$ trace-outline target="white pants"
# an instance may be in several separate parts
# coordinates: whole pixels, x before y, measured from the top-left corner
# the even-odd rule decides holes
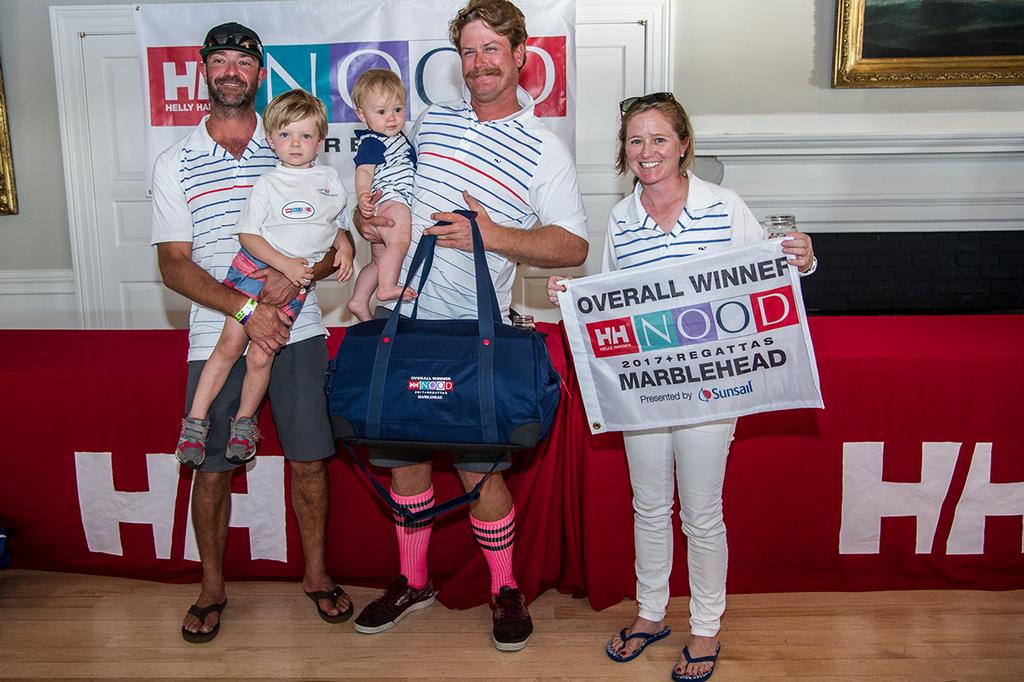
[[[724,610],[728,552],[722,506],[722,491],[729,448],[737,420],[729,419],[700,425],[625,432],[624,438],[633,495],[637,590],[640,617],[656,622],[664,619],[669,598],[669,579],[673,562],[672,511],[676,479],[680,495],[682,528],[686,537],[690,592],[691,634],[710,637],[717,635]]]

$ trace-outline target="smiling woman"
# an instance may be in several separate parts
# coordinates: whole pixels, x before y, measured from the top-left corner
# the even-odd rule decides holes
[[[672,633],[666,623],[671,568],[673,564],[672,515],[677,486],[686,545],[690,587],[690,634],[670,674],[675,682],[709,679],[714,671],[721,649],[719,626],[725,607],[728,554],[722,495],[726,463],[736,424],[735,417],[694,424],[624,430],[623,437],[633,493],[637,617],[607,641],[605,654],[616,663],[627,663],[639,657],[646,647]],[[782,275],[790,264],[809,275],[817,266],[809,236],[793,230],[782,247],[785,257],[767,261],[751,270],[685,268],[683,259],[762,240],[765,235],[755,216],[735,192],[700,179],[694,173],[694,134],[688,114],[672,93],[659,91],[622,100],[616,169],[636,177],[634,191],[611,209],[602,272],[678,263],[679,280],[667,282],[668,298],[680,295],[674,285],[688,282],[696,291],[716,289],[730,281],[765,279]],[[620,392],[647,386],[694,384],[783,364],[787,358],[779,349],[757,352],[752,350],[730,362],[692,357],[698,364],[648,370],[635,365],[618,374]],[[627,306],[631,300],[666,298],[665,290],[658,287],[610,292],[607,299],[579,299],[579,311]],[[555,304],[565,275],[554,275],[548,281],[548,298]],[[664,393],[665,400],[690,400],[691,391]],[[707,402],[726,396],[701,389],[696,400]],[[747,383],[726,388],[737,396],[749,390]],[[607,334],[612,343],[618,342],[613,328],[594,331]],[[707,320],[724,318],[708,309]],[[675,361],[686,359],[680,352]]]
[[[6,104],[4,94],[2,69],[0,69],[0,215],[8,215],[18,213],[14,179],[13,158],[10,143]]]

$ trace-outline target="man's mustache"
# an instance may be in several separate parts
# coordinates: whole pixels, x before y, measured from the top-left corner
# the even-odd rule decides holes
[[[500,68],[494,67],[483,67],[481,68],[473,69],[465,74],[465,78],[468,80],[472,80],[484,76],[492,76],[499,77],[503,75],[503,73]]]

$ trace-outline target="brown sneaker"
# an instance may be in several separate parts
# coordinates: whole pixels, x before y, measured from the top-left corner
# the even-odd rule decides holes
[[[407,615],[415,611],[428,607],[434,603],[436,594],[430,581],[420,590],[415,590],[409,586],[407,578],[403,575],[399,575],[386,590],[382,596],[371,602],[364,608],[354,622],[355,631],[366,634],[378,633],[392,628]]]
[[[493,622],[492,639],[496,648],[502,651],[517,651],[524,648],[533,630],[533,625],[522,593],[519,589],[504,586],[492,600]]]

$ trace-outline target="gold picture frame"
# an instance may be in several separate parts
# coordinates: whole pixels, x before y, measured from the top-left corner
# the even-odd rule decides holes
[[[864,58],[865,7],[870,0],[837,0],[835,37],[833,61],[832,88],[881,88],[994,85],[1024,85],[1024,54],[981,56],[936,57],[932,56],[880,57]]]
[[[2,69],[0,67],[0,215],[9,215],[18,213],[13,163],[13,158],[10,141]]]

